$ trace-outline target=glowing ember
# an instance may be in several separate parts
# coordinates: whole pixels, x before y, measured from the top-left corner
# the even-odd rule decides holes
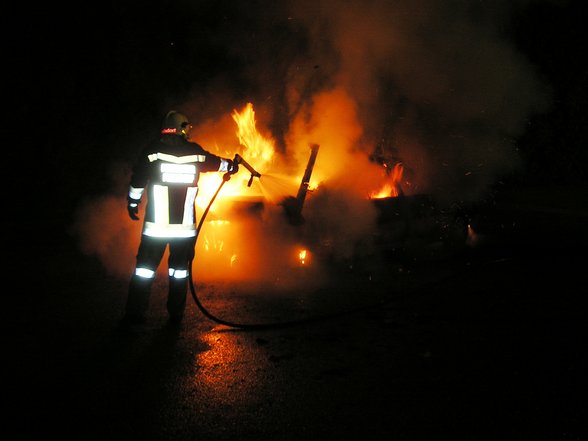
[[[299,259],[301,264],[305,266],[307,254],[307,250],[304,249],[299,252]]]
[[[479,239],[478,235],[474,230],[470,224],[468,224],[467,227],[467,235],[466,244],[469,246],[476,246],[478,243]]]

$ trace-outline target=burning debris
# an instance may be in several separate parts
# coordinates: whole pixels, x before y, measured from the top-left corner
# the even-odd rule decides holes
[[[300,225],[305,222],[302,213],[303,206],[307,194],[309,190],[310,181],[312,174],[319,148],[319,145],[315,144],[310,146],[311,152],[306,169],[299,187],[296,197],[287,197],[281,204],[284,208],[287,219],[293,225]]]

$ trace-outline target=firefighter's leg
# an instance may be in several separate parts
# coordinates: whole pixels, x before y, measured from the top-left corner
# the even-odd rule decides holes
[[[174,274],[169,276],[169,291],[167,305],[170,321],[177,323],[181,322],[183,317],[186,303],[187,285],[187,276],[184,275],[184,270],[174,270],[170,269],[170,274],[173,270]]]
[[[139,322],[143,321],[149,305],[149,301],[151,290],[155,275],[155,271],[142,267],[137,267],[130,281],[125,313],[125,319],[132,322]]]
[[[143,235],[136,258],[136,266],[130,281],[125,313],[125,320],[138,322],[143,321],[148,308],[152,285],[156,275],[156,271],[165,249],[166,243]]]
[[[191,237],[190,239],[176,239],[170,242],[170,251],[168,265],[168,271],[169,275],[168,279],[169,287],[167,305],[167,309],[169,314],[170,322],[175,323],[181,323],[184,314],[186,303],[188,276],[189,277],[188,265],[193,253],[193,245],[194,241]]]

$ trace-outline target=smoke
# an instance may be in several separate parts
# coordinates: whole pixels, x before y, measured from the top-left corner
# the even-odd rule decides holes
[[[123,279],[129,278],[133,270],[141,232],[141,223],[130,220],[126,208],[126,196],[128,187],[129,169],[125,164],[117,163],[111,164],[109,171],[111,182],[112,193],[83,200],[76,209],[73,221],[69,228],[69,233],[78,240],[78,246],[83,253],[97,257],[109,273],[114,276]],[[139,216],[143,217],[144,205],[140,210]]]
[[[244,255],[251,256],[241,273],[271,277],[294,246],[311,236],[329,244],[334,255],[345,258],[357,252],[357,243],[365,243],[375,225],[376,214],[368,199],[370,193],[379,189],[387,180],[382,168],[370,159],[374,153],[403,162],[405,171],[402,187],[406,194],[431,194],[441,205],[475,201],[486,196],[490,188],[504,176],[522,170],[515,140],[524,133],[528,118],[550,106],[550,92],[508,35],[514,13],[533,5],[532,0],[479,2],[464,0],[348,0],[298,0],[277,2],[261,1],[220,6],[209,18],[215,23],[201,30],[201,11],[184,12],[194,17],[195,25],[185,30],[184,52],[194,60],[208,46],[226,55],[227,68],[213,67],[211,78],[194,78],[186,89],[190,92],[173,104],[196,122],[195,140],[221,156],[230,156],[240,149],[229,112],[251,101],[256,108],[259,129],[275,140],[278,155],[271,170],[262,170],[262,183],[279,176],[302,177],[311,144],[321,145],[311,180],[318,187],[309,193],[304,208],[305,226],[302,234],[286,226],[279,209],[270,204],[261,214],[232,222],[238,233],[231,239],[235,266]],[[137,227],[126,220],[123,185],[118,185],[116,195],[87,202],[79,211],[85,227],[77,226],[83,250],[99,255],[109,269],[127,267],[122,273],[128,273],[138,241]],[[228,233],[209,231],[209,238],[200,238],[199,246],[229,247]],[[226,262],[200,260],[202,268],[225,268]],[[199,274],[227,277],[210,269]],[[182,76],[193,67],[184,65]],[[290,181],[283,188],[295,188]],[[265,188],[266,195],[277,188]],[[114,261],[117,254],[125,263]]]
[[[433,194],[439,201],[476,200],[500,177],[517,171],[521,165],[516,149],[516,138],[522,134],[530,116],[546,109],[549,103],[549,94],[529,63],[506,34],[513,12],[530,2],[497,1],[489,2],[421,0],[417,1],[395,1],[377,0],[340,2],[332,0],[306,1],[293,1],[291,12],[294,19],[302,22],[309,31],[310,53],[319,65],[327,65],[324,84],[344,89],[355,103],[364,135],[357,147],[369,153],[379,146],[398,156],[413,173],[409,190]],[[303,81],[298,79],[294,89]]]
[[[104,196],[96,199],[83,202],[77,209],[75,221],[70,230],[72,234],[78,237],[81,251],[89,255],[95,255],[103,264],[106,270],[112,275],[123,278],[130,277],[134,262],[134,256],[138,247],[141,229],[139,223],[134,223],[128,217],[125,209],[126,205],[126,197]]]

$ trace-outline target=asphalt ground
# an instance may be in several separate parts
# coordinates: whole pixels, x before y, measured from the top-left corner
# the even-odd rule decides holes
[[[97,260],[78,251],[75,244],[59,233],[44,238],[37,250],[20,259],[31,272],[14,271],[6,275],[17,284],[4,289],[8,302],[4,314],[4,431],[11,439],[142,440],[382,440],[587,440],[588,432],[586,325],[588,316],[585,288],[588,212],[581,200],[587,194],[581,189],[551,189],[550,194],[539,188],[480,209],[471,220],[477,232],[470,246],[444,253],[428,247],[350,267],[334,267],[326,285],[309,292],[278,292],[267,284],[195,284],[198,297],[212,315],[240,323],[291,324],[260,329],[235,329],[207,318],[189,296],[186,319],[180,329],[166,325],[164,282],[156,283],[146,324],[128,329],[118,325],[128,282],[109,276]]]

